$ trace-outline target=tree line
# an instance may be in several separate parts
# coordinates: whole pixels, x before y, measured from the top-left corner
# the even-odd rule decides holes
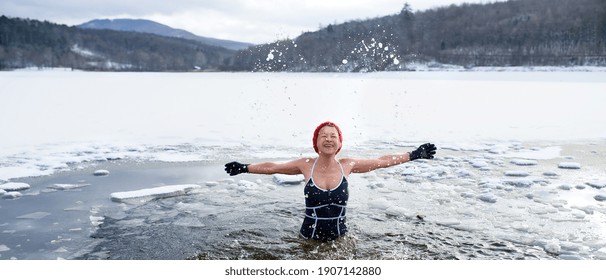
[[[489,4],[473,4],[453,5],[414,13],[410,4],[405,4],[400,13],[374,19],[349,21],[341,24],[331,24],[315,32],[307,32],[296,38],[258,46],[238,53],[235,62],[235,68],[256,71],[371,71],[406,70],[407,63],[413,62],[454,64],[465,66],[530,66],[547,65],[558,66],[591,65],[606,66],[606,0],[511,0]]]
[[[181,71],[204,70],[221,70],[224,65],[229,65],[235,51],[207,45],[195,41],[154,35],[145,33],[84,29],[29,19],[9,18],[5,16],[0,16],[0,69],[10,69],[32,67],[62,67],[87,70],[120,71]]]
[[[83,29],[34,20],[0,17],[0,69],[31,67],[66,67],[89,70],[170,71],[214,70],[221,71],[337,71],[358,72],[404,70],[413,62],[462,65],[467,67],[482,66],[564,66],[587,65],[606,66],[606,0],[510,0],[505,2],[455,5],[415,12],[406,2],[399,13],[382,17],[331,24],[313,32],[306,32],[293,39],[280,40],[269,44],[257,45],[237,52],[188,40],[141,33]]]

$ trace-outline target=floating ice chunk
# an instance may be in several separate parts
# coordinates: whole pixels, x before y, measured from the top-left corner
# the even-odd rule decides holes
[[[238,186],[243,187],[246,189],[257,189],[259,187],[257,183],[245,180],[241,180],[238,182]]]
[[[579,210],[583,212],[588,215],[592,215],[594,214],[594,210],[593,206],[582,206],[584,207],[576,206],[571,207],[578,210]]]
[[[10,249],[10,248],[3,244],[0,244],[0,252],[9,251]]]
[[[517,187],[523,188],[527,188],[531,187],[534,183],[534,182],[532,179],[528,178],[522,178],[518,179],[509,179],[503,180],[503,183]]]
[[[8,183],[2,184],[0,185],[0,189],[1,189],[7,192],[16,191],[20,191],[25,190],[30,188],[30,185],[25,183],[14,182],[10,182]]]
[[[569,185],[565,184],[561,185],[557,188],[559,189],[564,190],[570,190],[573,188]]]
[[[528,172],[524,171],[507,171],[503,174],[505,174],[505,176],[518,177],[526,177],[530,175]]]
[[[96,227],[103,223],[105,219],[105,217],[101,216],[91,216],[93,215],[89,216],[89,219],[91,223],[94,227]]]
[[[228,178],[220,180],[219,181],[219,182],[228,184],[232,184],[236,182],[235,181],[233,178]]]
[[[587,185],[588,185],[594,188],[599,189],[606,188],[606,180],[604,181],[588,182],[587,181]]]
[[[3,196],[6,192],[4,189],[0,189],[0,196]]]
[[[401,170],[401,175],[406,176],[410,176],[418,174],[420,172],[415,168],[407,168],[402,171]]]
[[[457,169],[456,171],[455,169],[455,174],[459,177],[473,177],[474,175],[473,173],[465,169]]]
[[[549,177],[554,177],[559,176],[558,173],[557,173],[554,171],[546,171],[542,173],[544,174],[542,175]]]
[[[577,209],[573,209],[572,214],[575,218],[582,219],[584,219],[586,216],[585,212],[582,211]]]
[[[57,249],[53,252],[58,253],[65,253],[69,251],[64,247],[61,247]]]
[[[273,180],[276,184],[281,185],[297,185],[303,182],[305,178],[304,177],[303,175],[292,175],[276,174],[273,176]]]
[[[189,192],[194,189],[200,188],[201,186],[193,184],[187,184],[185,185],[172,185],[160,187],[143,189],[138,190],[134,191],[120,192],[111,193],[110,196],[112,201],[118,202],[122,202],[129,199],[141,198],[146,197],[157,198],[161,198],[185,195]]]
[[[488,193],[486,193],[479,196],[478,195],[478,199],[480,199],[482,201],[490,203],[494,203],[496,202],[498,198],[494,194]]]
[[[342,62],[342,64],[347,64],[348,62],[348,60],[347,59],[343,59]]]
[[[381,182],[371,182],[366,186],[369,187],[371,189],[380,189],[385,187],[385,184]]]
[[[475,197],[475,194],[474,194],[470,192],[464,192],[460,194],[462,196],[460,197],[467,198],[471,198]]]
[[[218,182],[214,181],[207,181],[206,183],[205,181],[205,186],[211,187],[218,186],[219,184]]]
[[[544,246],[545,251],[552,254],[556,254],[556,255],[560,253],[561,248],[559,240],[556,239],[552,239],[552,240],[546,242],[546,243]]]
[[[484,180],[480,181],[479,186],[484,189],[502,189],[504,186],[502,182],[500,180],[496,179],[482,179]]]
[[[12,191],[8,192],[7,192],[2,195],[2,198],[7,199],[13,199],[18,198],[22,196],[23,196],[20,192]]]
[[[581,256],[573,254],[561,254],[557,257],[562,260],[585,260]]]
[[[107,176],[111,173],[107,170],[97,170],[93,172],[93,175],[96,176]]]
[[[601,202],[606,201],[606,195],[600,195],[602,194],[594,196],[594,198],[596,201],[600,201]]]
[[[436,224],[444,226],[452,226],[459,225],[462,223],[458,220],[438,220],[440,221],[436,221]]]
[[[16,217],[18,219],[26,219],[39,220],[51,214],[47,212],[46,212],[35,212]]]
[[[90,184],[53,184],[53,185],[48,188],[50,188],[58,190],[68,190],[72,189],[81,188],[86,186],[90,186]]]
[[[385,211],[386,214],[399,217],[406,216],[406,209],[396,206],[390,206],[392,207],[388,207]]]
[[[586,186],[581,184],[581,185],[574,186],[576,187],[574,188],[581,190],[586,189]]]
[[[483,168],[488,166],[488,163],[486,161],[482,160],[470,160],[469,163],[475,168]]]
[[[581,167],[580,163],[572,162],[562,162],[558,164],[558,167],[562,169],[580,169]]]
[[[414,176],[406,176],[404,180],[409,183],[419,183],[423,181],[421,178]]]
[[[385,210],[392,206],[391,205],[387,200],[383,198],[378,198],[380,199],[373,200],[368,203],[370,208],[374,208],[382,210]]]
[[[515,159],[511,161],[512,164],[520,166],[529,166],[536,165],[539,163],[535,160],[521,159]]]

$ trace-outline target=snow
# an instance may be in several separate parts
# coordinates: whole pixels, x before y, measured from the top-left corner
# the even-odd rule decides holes
[[[90,186],[90,184],[53,184],[53,185],[49,187],[49,188],[57,190],[69,190],[76,189],[88,186]]]
[[[579,169],[581,168],[581,164],[576,162],[562,162],[558,164],[558,167],[562,169]]]
[[[606,188],[606,180],[602,181],[598,181],[588,182],[586,184],[594,188],[599,189]]]
[[[115,192],[110,194],[111,200],[117,202],[124,202],[128,200],[134,199],[147,198],[159,198],[176,196],[185,195],[191,191],[201,186],[193,184],[186,184],[184,185],[173,185],[151,188],[139,189],[139,190],[123,192]]]
[[[487,194],[483,194],[479,196],[478,195],[478,199],[482,200],[482,201],[490,203],[494,203],[497,202],[498,198],[497,196],[491,193],[485,193]]]
[[[523,171],[518,170],[514,171],[507,171],[504,173],[506,176],[519,177],[526,177],[530,175],[530,173],[526,171]]]
[[[196,73],[174,74],[152,73],[100,73],[61,71],[17,71],[0,73],[0,82],[3,86],[0,101],[3,106],[0,117],[3,136],[0,140],[0,180],[47,175],[70,169],[69,163],[105,161],[114,158],[157,160],[171,162],[216,160],[219,154],[208,150],[218,145],[223,149],[245,145],[251,147],[248,153],[262,159],[266,143],[273,143],[275,154],[285,153],[293,148],[308,148],[309,139],[300,136],[310,135],[317,124],[328,119],[335,121],[351,137],[346,140],[344,149],[358,149],[370,141],[382,140],[396,143],[404,140],[414,143],[429,140],[459,149],[474,145],[481,149],[488,148],[498,153],[498,146],[487,146],[480,144],[497,139],[503,141],[514,138],[518,141],[541,140],[555,141],[606,137],[601,125],[606,122],[599,106],[604,86],[604,72],[574,72],[569,69],[554,69],[544,72],[486,72],[454,71],[314,74],[304,73]],[[560,157],[558,145],[537,150],[512,151],[503,156],[528,160]],[[433,100],[426,106],[417,105],[422,100]],[[575,112],[574,119],[560,112]],[[169,145],[175,149],[163,150],[162,145]],[[311,108],[321,114],[308,115]],[[201,91],[218,94],[197,94]],[[244,119],[251,125],[241,125]],[[239,114],[225,114],[226,110]]]
[[[514,160],[512,160],[511,163],[516,165],[523,166],[537,165],[538,164],[536,160],[517,159],[516,159]]]
[[[292,175],[276,174],[272,176],[275,183],[279,185],[296,185],[301,183],[305,180],[303,175]]]
[[[25,190],[30,188],[30,185],[25,183],[11,182],[9,183],[2,184],[0,185],[0,189],[1,189],[8,192],[13,191],[20,191]]]
[[[22,193],[14,191],[8,191],[10,192],[5,192],[2,196],[2,198],[7,199],[13,199],[18,198],[23,196]]]

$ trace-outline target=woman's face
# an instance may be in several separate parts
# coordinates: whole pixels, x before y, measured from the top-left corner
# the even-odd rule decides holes
[[[316,145],[317,145],[319,154],[336,154],[341,146],[341,142],[339,140],[339,136],[338,132],[336,128],[331,126],[324,126],[319,131]]]

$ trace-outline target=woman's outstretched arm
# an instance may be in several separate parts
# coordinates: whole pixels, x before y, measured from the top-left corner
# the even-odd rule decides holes
[[[375,159],[345,159],[345,163],[351,165],[351,173],[363,173],[404,163],[413,160],[420,159],[418,158],[432,159],[436,152],[435,144],[427,143],[420,146],[420,147],[413,151],[402,154],[385,155]]]
[[[279,163],[269,162],[250,164],[242,164],[238,162],[230,162],[225,165],[225,171],[232,176],[237,175],[243,173],[266,174],[280,174],[293,175],[302,174],[302,165],[307,161],[304,159],[299,159],[291,161],[284,163]]]

